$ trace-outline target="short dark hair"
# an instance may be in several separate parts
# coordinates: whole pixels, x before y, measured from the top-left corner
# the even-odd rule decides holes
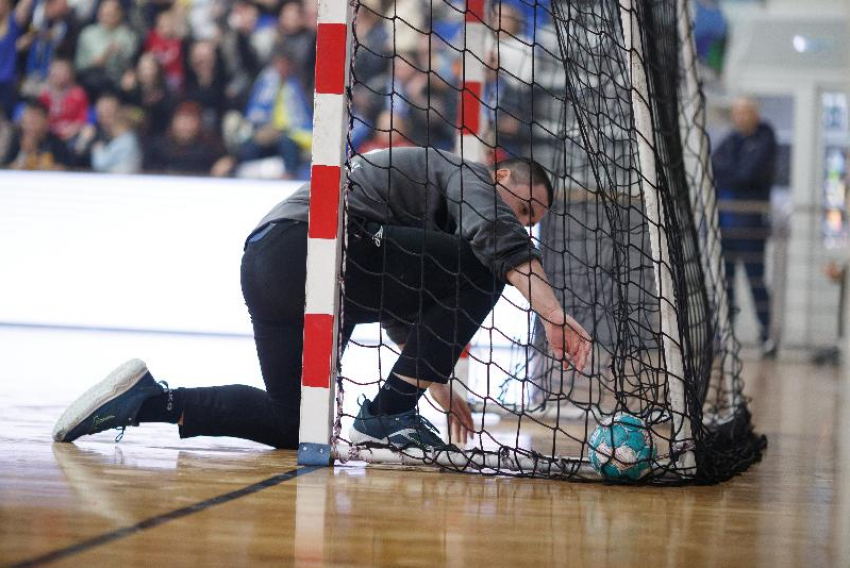
[[[501,169],[507,169],[512,172],[516,181],[522,184],[539,185],[543,185],[546,189],[548,201],[547,208],[551,208],[554,202],[554,189],[546,169],[536,161],[530,159],[520,158],[510,158],[496,163],[496,170]]]

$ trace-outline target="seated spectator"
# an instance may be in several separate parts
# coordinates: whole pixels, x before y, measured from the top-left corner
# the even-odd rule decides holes
[[[387,83],[386,109],[391,110],[395,116],[402,118],[409,126],[409,132],[414,144],[420,146],[427,145],[447,150],[454,146],[456,131],[453,125],[442,119],[433,110],[438,107],[441,114],[445,112],[439,107],[441,99],[437,95],[436,88],[432,98],[430,77],[418,51],[403,52],[393,59],[393,70]],[[439,85],[446,86],[441,81]]]
[[[406,135],[407,125],[404,119],[400,117],[393,117],[392,113],[388,110],[384,110],[378,117],[371,137],[359,148],[358,152],[364,154],[372,151],[390,148],[409,147],[413,145]]]
[[[95,104],[94,122],[87,123],[81,130],[74,143],[70,148],[74,164],[84,168],[91,168],[91,150],[96,143],[108,140],[109,136],[108,132],[121,107],[121,103],[117,95],[112,92],[104,92],[98,99]]]
[[[105,128],[107,138],[94,143],[91,154],[91,162],[93,170],[97,172],[119,174],[127,174],[138,173],[141,169],[143,157],[140,142],[133,128],[133,123],[126,109],[120,109],[116,116]]]
[[[142,125],[142,132],[146,135],[161,135],[166,130],[171,119],[171,115],[174,104],[173,99],[167,88],[163,71],[156,57],[150,53],[145,53],[140,57],[135,69],[128,70],[122,79],[120,87],[121,98],[124,104],[136,107],[143,116]]]
[[[378,117],[384,109],[385,105],[384,97],[378,95],[386,84],[386,79],[382,77],[377,77],[368,84],[356,83],[351,88],[350,110],[352,118],[352,126],[348,136],[352,148],[357,149],[372,136]]]
[[[200,41],[194,43],[190,49],[189,66],[185,94],[186,99],[198,102],[202,106],[204,126],[210,129],[218,130],[221,119],[228,106],[225,93],[226,79],[220,65],[214,42]]]
[[[253,34],[257,21],[259,12],[256,6],[248,2],[242,1],[235,2],[223,29],[219,45],[225,74],[228,82],[224,91],[230,108],[244,108],[248,101],[254,79],[261,70],[259,58],[252,41]]]
[[[17,93],[17,42],[23,33],[31,15],[33,0],[20,0],[13,12],[11,0],[0,0],[0,105],[7,118],[11,118],[18,98]]]
[[[286,170],[285,176],[290,179],[303,176],[303,171],[312,142],[312,113],[309,97],[295,72],[295,65],[287,43],[275,49],[271,64],[257,79],[246,112],[246,117],[253,127],[253,136],[241,147],[239,161],[249,161],[279,155],[283,160]]]
[[[219,37],[220,31],[217,21],[230,7],[230,2],[224,2],[220,0],[192,0],[185,8],[186,14],[185,18],[188,26],[188,35],[195,40],[200,41],[214,41]]]
[[[48,110],[40,101],[33,99],[26,102],[22,113],[19,127],[3,161],[3,165],[11,169],[24,170],[58,170],[65,169],[69,163],[69,158],[66,144],[50,132]]]
[[[357,51],[353,69],[354,75],[359,82],[366,83],[379,76],[385,76],[389,67],[389,63],[392,59],[390,49],[390,35],[387,30],[386,21],[375,8],[371,8],[367,5],[362,5],[358,12],[354,25],[355,36],[360,47]]]
[[[79,37],[75,62],[79,75],[79,80],[91,97],[95,99],[101,91],[111,88],[117,88],[126,70],[130,68],[137,49],[137,39],[135,34],[123,21],[123,12],[119,0],[104,0],[98,9],[97,22],[85,27]]]
[[[76,84],[73,67],[71,61],[66,59],[57,59],[51,64],[47,84],[43,89],[39,98],[48,110],[51,132],[68,144],[72,144],[88,120],[89,104],[88,96],[83,88]]]
[[[26,48],[28,52],[26,61],[24,85],[20,88],[22,93],[37,96],[41,91],[47,80],[50,66],[55,58],[65,58],[73,60],[80,29],[78,22],[68,4],[68,0],[45,0],[36,8],[30,30],[19,42],[19,48]]]
[[[148,33],[144,46],[144,52],[154,54],[163,70],[167,84],[172,93],[178,93],[182,90],[185,77],[182,25],[173,10],[161,12],[157,17],[155,28]]]
[[[145,152],[145,171],[163,173],[196,174],[201,175],[219,172],[221,167],[219,161],[229,161],[220,140],[215,136],[202,128],[201,106],[194,102],[184,102],[177,107],[167,134],[152,140]]]
[[[298,73],[302,84],[307,92],[312,92],[315,75],[316,32],[307,26],[303,7],[300,0],[291,0],[283,4],[280,10],[277,25],[277,32],[278,44],[285,41],[290,47],[293,60],[299,62]]]
[[[517,6],[504,2],[498,2],[492,6],[491,11],[489,24],[493,30],[497,31],[500,40],[506,39],[506,37],[520,37],[526,30],[526,22],[524,14],[520,12]]]

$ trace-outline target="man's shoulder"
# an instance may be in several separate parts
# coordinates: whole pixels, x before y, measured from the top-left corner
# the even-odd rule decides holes
[[[772,125],[766,122],[761,122],[758,126],[755,135],[766,140],[771,140],[775,139],[775,131]]]

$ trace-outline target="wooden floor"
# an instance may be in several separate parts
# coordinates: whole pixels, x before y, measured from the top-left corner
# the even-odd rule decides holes
[[[757,426],[770,437],[766,460],[735,480],[713,487],[637,488],[440,473],[350,468],[298,469],[292,452],[272,451],[231,440],[177,440],[172,431],[158,425],[132,429],[117,446],[106,434],[72,445],[51,444],[50,429],[61,407],[40,405],[34,400],[4,400],[0,408],[0,566],[30,562],[64,566],[177,566],[312,565],[501,566],[649,566],[653,567],[850,566],[850,424],[843,370],[748,360],[744,372]]]

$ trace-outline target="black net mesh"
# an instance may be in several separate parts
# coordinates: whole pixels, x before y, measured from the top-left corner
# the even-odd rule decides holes
[[[657,483],[724,480],[759,459],[766,441],[753,433],[740,378],[741,365],[726,302],[702,95],[698,86],[685,0],[492,0],[482,8],[473,0],[356,1],[350,84],[349,171],[362,167],[384,169],[382,192],[353,181],[348,187],[346,281],[353,270],[379,278],[370,306],[358,304],[355,292],[343,286],[343,301],[352,311],[344,316],[334,444],[341,458],[432,465],[458,470],[575,479],[598,478],[599,459],[593,468],[594,431],[615,416],[632,416],[653,446],[640,479]],[[452,395],[469,403],[476,435],[471,442],[453,439],[457,451],[382,451],[351,445],[348,432],[363,396],[371,398],[393,368],[403,345],[428,335],[422,312],[437,302],[445,313],[467,315],[469,308],[449,284],[453,299],[439,297],[431,283],[469,278],[462,261],[448,266],[432,257],[427,242],[432,231],[464,239],[453,212],[476,204],[464,203],[428,217],[405,216],[406,198],[393,196],[421,182],[423,198],[445,190],[430,169],[470,170],[468,162],[488,164],[514,157],[534,160],[546,169],[555,187],[549,214],[529,232],[559,302],[595,339],[591,361],[581,373],[563,366],[551,356],[541,320],[510,285],[479,328],[451,377]],[[354,251],[358,230],[376,240],[375,254],[387,262],[395,249],[419,269],[414,279],[380,273],[384,268]],[[390,156],[408,146],[459,153],[459,160],[424,158],[422,179],[370,151],[388,149]],[[418,409],[450,439],[445,407],[425,396]],[[395,236],[396,225],[421,230],[422,247]],[[394,289],[417,299],[416,310],[395,309]],[[456,357],[463,348],[441,324],[440,332]],[[474,87],[475,66],[484,79],[480,88]],[[476,132],[462,132],[460,124],[477,124]],[[374,215],[363,215],[363,200],[369,201]],[[353,326],[367,319],[381,324]],[[461,106],[464,96],[477,104]],[[461,116],[475,108],[477,117]]]

